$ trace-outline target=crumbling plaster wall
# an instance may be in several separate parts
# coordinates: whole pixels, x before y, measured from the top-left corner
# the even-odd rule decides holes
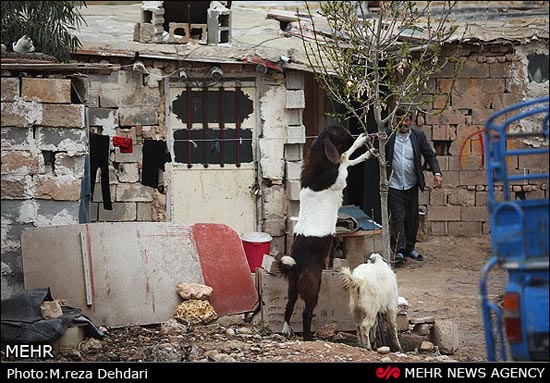
[[[161,69],[150,67],[149,76],[140,71],[134,71],[132,65],[127,65],[109,75],[89,75],[89,121],[90,131],[103,135],[129,137],[133,142],[133,153],[123,153],[110,141],[109,182],[113,210],[104,209],[99,176],[97,178],[92,202],[91,215],[92,222],[101,221],[119,222],[124,221],[165,221],[165,195],[156,189],[140,183],[143,141],[147,139],[162,140],[166,139],[166,130],[164,123]]]
[[[9,297],[23,288],[23,281],[20,240],[21,233],[27,228],[39,226],[71,224],[79,223],[79,202],[87,145],[85,125],[85,105],[71,103],[71,79],[54,76],[37,78],[23,77],[2,77],[1,82],[1,233],[1,298]]]
[[[153,188],[139,184],[142,164],[141,150],[144,139],[167,139],[169,127],[165,126],[166,104],[163,77],[178,72],[179,63],[168,60],[143,60],[146,70],[151,75],[132,71],[131,64],[115,59],[109,59],[110,64],[121,64],[123,70],[107,75],[90,75],[89,109],[89,124],[92,131],[103,134],[115,134],[134,138],[134,154],[124,154],[117,148],[111,147],[110,173],[109,177],[114,210],[108,211],[103,208],[100,184],[97,177],[92,207],[92,221],[167,221],[166,195]],[[257,77],[258,107],[261,125],[257,127],[258,139],[258,166],[260,182],[259,227],[273,237],[271,250],[274,254],[286,252],[287,217],[297,215],[299,184],[303,145],[305,141],[305,129],[302,123],[302,113],[305,106],[303,73],[290,70],[284,74],[274,71]],[[254,66],[225,64],[219,65],[227,78],[245,73],[251,77],[258,76]],[[186,63],[186,68],[195,72],[195,77],[200,79],[200,70],[210,65]],[[105,62],[104,58],[82,56],[80,60],[92,63]],[[165,183],[170,184],[169,172],[165,172]],[[288,194],[289,184],[293,192]],[[173,79],[179,80],[176,74]]]
[[[57,77],[30,79],[14,77],[2,78],[2,298],[22,288],[21,260],[19,238],[25,227],[78,223],[80,185],[84,171],[84,157],[87,152],[84,105],[70,104],[70,80]],[[453,90],[450,104],[446,105],[440,94],[450,86],[452,68],[437,75],[428,83],[425,91],[435,96],[431,109],[444,111],[440,114],[419,113],[416,122],[434,144],[445,149],[438,157],[444,173],[443,189],[428,188],[420,197],[421,206],[427,211],[425,230],[432,235],[477,235],[489,232],[487,210],[487,181],[479,133],[490,114],[516,102],[547,94],[549,83],[529,83],[526,72],[527,54],[534,51],[548,54],[547,43],[519,45],[470,46],[462,50],[463,65]],[[148,74],[133,70],[127,59],[111,58],[108,63],[121,65],[121,70],[107,75],[89,75],[88,120],[91,131],[133,137],[134,153],[121,153],[118,148],[110,147],[110,181],[113,211],[103,209],[98,176],[92,205],[92,221],[166,221],[166,195],[140,183],[142,143],[146,139],[166,139],[169,134],[165,125],[166,105],[162,77],[177,71],[179,63],[168,60],[144,60]],[[260,123],[258,127],[258,167],[261,183],[259,228],[273,236],[272,254],[289,252],[294,221],[299,209],[300,174],[306,137],[302,119],[305,105],[303,72],[286,70],[284,74],[273,71],[257,77]],[[518,198],[548,198],[548,183],[534,182],[511,186]],[[512,159],[515,171],[548,171],[548,156],[528,162]],[[220,66],[226,74],[247,72],[256,77],[254,66],[224,64]],[[79,62],[106,62],[104,57],[81,56]],[[427,173],[427,184],[432,185],[431,175]],[[517,147],[529,144],[518,142]]]

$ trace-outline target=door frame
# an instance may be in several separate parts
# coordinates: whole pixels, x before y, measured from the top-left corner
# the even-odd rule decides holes
[[[254,72],[244,72],[242,73],[228,73],[226,79],[222,84],[240,82],[242,86],[251,86],[255,88],[254,103],[255,120],[254,129],[252,136],[252,151],[253,163],[255,170],[255,184],[259,189],[262,184],[259,143],[258,138],[262,136],[262,131],[260,107],[260,88],[263,87],[263,78]],[[171,88],[186,88],[187,82],[176,79],[165,78],[163,82],[165,98],[165,116],[166,138],[167,146],[173,158],[175,159],[175,155],[173,146],[174,142],[173,134],[174,132],[171,121]],[[168,222],[173,221],[173,207],[172,196],[173,194],[172,183],[174,172],[174,167],[188,166],[185,164],[176,164],[173,162],[166,164],[166,173],[168,186],[166,190],[166,218]],[[255,205],[256,209],[256,230],[261,231],[263,216],[261,192],[256,197]]]

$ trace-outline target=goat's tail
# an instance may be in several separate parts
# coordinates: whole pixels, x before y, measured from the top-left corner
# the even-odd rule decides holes
[[[290,273],[296,270],[296,261],[293,257],[289,256],[282,256],[279,261],[278,264],[278,274],[282,276],[286,276]]]
[[[362,284],[362,280],[353,275],[349,267],[343,267],[339,270],[340,276],[340,281],[343,288],[348,291],[358,291]]]

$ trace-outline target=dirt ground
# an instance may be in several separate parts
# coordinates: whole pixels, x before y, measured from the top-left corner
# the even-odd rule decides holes
[[[102,340],[88,339],[80,343],[77,349],[68,349],[56,354],[55,361],[127,361],[184,362],[345,362],[458,361],[487,361],[480,304],[479,285],[480,270],[490,256],[490,241],[488,237],[472,238],[433,237],[417,244],[417,249],[427,258],[423,263],[408,259],[403,266],[395,269],[401,294],[409,302],[409,319],[433,316],[435,320],[451,320],[458,325],[460,347],[453,355],[443,355],[411,351],[403,353],[382,354],[358,347],[354,334],[335,331],[331,335],[304,343],[298,335],[289,340],[245,321],[243,315],[224,317],[208,325],[189,326],[172,320],[161,325],[105,329],[107,336]],[[491,273],[489,293],[494,298],[503,291],[506,280],[506,273],[496,270]]]
[[[491,255],[490,237],[485,236],[478,238],[446,237],[430,237],[427,241],[417,243],[417,250],[427,258],[425,262],[418,262],[408,259],[405,267],[395,269],[398,280],[400,295],[406,298],[410,307],[409,314],[413,317],[434,316],[436,320],[451,320],[458,325],[460,347],[451,358],[461,361],[487,361],[479,286],[481,270]],[[493,301],[503,292],[507,279],[506,272],[494,268],[489,274],[488,293]]]

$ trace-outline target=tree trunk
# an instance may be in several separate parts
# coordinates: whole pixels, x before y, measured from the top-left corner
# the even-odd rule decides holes
[[[381,208],[382,242],[382,247],[383,257],[388,261],[392,262],[394,261],[391,250],[390,241],[390,232],[388,208],[387,202],[388,198],[388,185],[385,152],[385,146],[388,138],[384,138],[379,140],[379,161],[380,177],[379,184]]]

